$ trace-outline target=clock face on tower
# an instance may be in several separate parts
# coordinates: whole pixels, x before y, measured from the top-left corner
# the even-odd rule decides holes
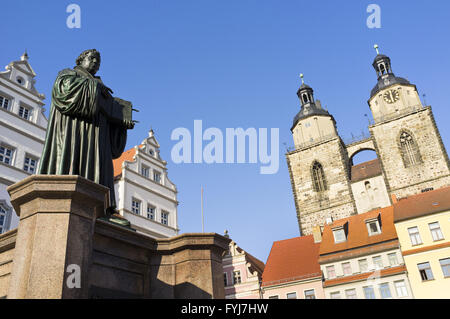
[[[400,96],[398,91],[394,89],[393,89],[386,91],[383,96],[384,100],[388,103],[391,104],[399,100]]]

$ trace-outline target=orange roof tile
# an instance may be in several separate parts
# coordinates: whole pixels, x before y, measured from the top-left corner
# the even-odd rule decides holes
[[[318,277],[322,275],[320,267],[318,263],[319,251],[320,243],[314,243],[313,235],[309,235],[285,240],[277,241],[273,243],[264,271],[262,277],[262,286],[268,286],[304,279]]]
[[[133,161],[133,158],[136,153],[136,149],[134,147],[122,153],[120,157],[114,160],[113,159],[114,177],[115,178],[119,177],[122,173],[122,163],[125,161]]]
[[[446,187],[410,196],[399,200],[398,202],[394,204],[394,221],[397,222],[404,220],[422,216],[447,210],[450,210],[450,187]]]
[[[360,248],[365,246],[377,244],[392,240],[397,239],[397,234],[394,226],[393,217],[393,205],[385,208],[377,209],[371,211],[363,214],[356,215],[333,222],[331,225],[326,225],[323,231],[322,242],[320,246],[320,255],[335,253],[351,249]],[[381,213],[381,233],[376,235],[369,236],[366,224],[366,220],[376,218]],[[335,243],[333,232],[333,228],[345,225],[347,222],[347,240],[340,243]]]
[[[382,173],[379,159],[375,159],[375,160],[368,161],[351,167],[351,182],[356,182],[365,179],[373,177],[381,174]]]

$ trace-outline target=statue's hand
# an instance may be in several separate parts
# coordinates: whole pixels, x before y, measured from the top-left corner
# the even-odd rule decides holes
[[[125,120],[124,122],[124,126],[128,129],[133,129],[135,124],[135,122],[133,121]]]
[[[111,89],[106,86],[102,85],[101,88],[101,92],[104,97],[108,97],[110,95],[114,93]]]

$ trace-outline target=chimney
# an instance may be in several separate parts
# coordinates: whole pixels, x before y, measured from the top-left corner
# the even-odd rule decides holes
[[[322,240],[322,234],[321,227],[319,225],[315,225],[312,230],[313,233],[314,243],[320,243]]]

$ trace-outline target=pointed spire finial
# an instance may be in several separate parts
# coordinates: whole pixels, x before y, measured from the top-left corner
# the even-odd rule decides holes
[[[26,48],[25,51],[21,57],[21,60],[24,61],[24,60],[28,60],[28,56]]]
[[[301,72],[300,77],[302,81],[302,84],[304,84],[304,80],[303,77],[304,79],[304,74],[302,73]]]
[[[374,46],[374,47],[377,53],[378,56],[379,53],[379,47],[376,43]]]

